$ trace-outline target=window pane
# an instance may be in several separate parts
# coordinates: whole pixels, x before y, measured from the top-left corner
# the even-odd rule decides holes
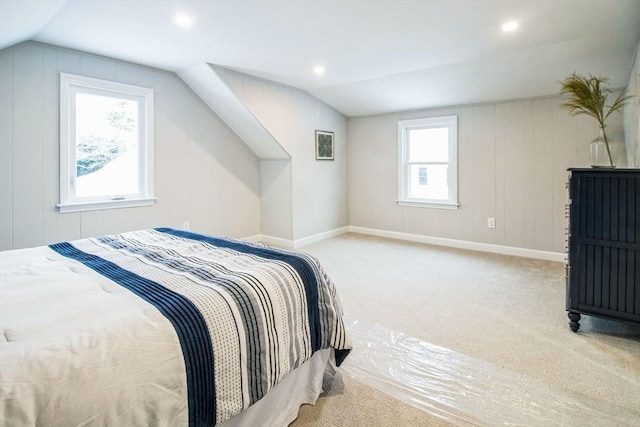
[[[412,162],[449,162],[449,139],[448,137],[449,129],[445,127],[440,128],[436,128],[414,129],[409,131],[409,160]]]
[[[139,130],[138,105],[136,101],[84,93],[77,93],[76,101],[76,198],[135,194],[139,193],[139,144],[138,140]]]
[[[449,200],[448,171],[448,165],[411,165],[409,173],[409,197],[413,199],[445,200]]]
[[[427,168],[425,167],[420,167],[418,171],[419,173],[419,177],[418,184],[421,185],[427,185],[428,181],[427,180]]]

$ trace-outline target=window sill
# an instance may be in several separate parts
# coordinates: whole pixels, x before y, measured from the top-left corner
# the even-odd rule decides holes
[[[427,202],[419,201],[397,200],[398,206],[413,207],[428,208],[445,209],[454,210],[458,209],[460,205],[458,203],[444,202],[437,202],[431,201]]]
[[[154,197],[149,198],[116,200],[101,201],[83,202],[58,204],[59,213],[66,213],[88,211],[134,207],[147,206],[154,205],[157,199]]]

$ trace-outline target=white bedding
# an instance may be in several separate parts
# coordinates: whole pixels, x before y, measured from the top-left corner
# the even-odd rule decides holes
[[[130,291],[79,262],[59,254],[47,247],[0,252],[0,419],[3,425],[12,426],[45,425],[50,426],[93,425],[107,426],[140,425],[176,426],[189,425],[185,363],[178,336],[171,322],[155,307]],[[311,381],[309,395],[296,397],[286,404],[288,414],[270,411],[276,426],[285,418],[287,423],[292,419],[291,407],[303,403],[312,403],[319,393],[323,367],[333,349],[316,353],[313,363],[306,363],[305,381]],[[302,390],[291,375],[289,388],[281,386],[285,393]],[[241,413],[222,425],[235,426],[244,425]],[[217,384],[218,400],[223,400],[225,391],[223,385]],[[263,414],[256,417],[269,425]],[[218,417],[218,423],[228,420]]]
[[[2,253],[2,291],[0,303],[0,323],[2,327],[0,367],[0,418],[9,426],[27,426],[31,425],[66,426],[84,424],[105,425],[161,425],[172,426],[187,425],[186,376],[180,345],[171,323],[154,307],[129,291],[85,266],[54,252],[46,247]]]

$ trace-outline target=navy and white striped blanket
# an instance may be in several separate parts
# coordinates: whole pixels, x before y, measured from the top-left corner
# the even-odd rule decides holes
[[[129,290],[156,307],[174,325],[183,353],[187,380],[189,425],[210,425],[224,422],[259,400],[290,372],[309,359],[319,349],[334,348],[338,366],[352,348],[342,320],[342,311],[334,285],[315,259],[303,253],[271,248],[258,244],[207,236],[168,228],[159,228],[55,244],[49,247],[62,255],[80,262]]]

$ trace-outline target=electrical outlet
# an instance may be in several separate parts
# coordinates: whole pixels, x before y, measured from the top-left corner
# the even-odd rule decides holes
[[[487,220],[487,227],[490,229],[495,229],[496,225],[496,222],[494,217],[488,217]]]
[[[188,231],[190,230],[190,222],[188,221],[184,221],[182,227],[183,230]]]

